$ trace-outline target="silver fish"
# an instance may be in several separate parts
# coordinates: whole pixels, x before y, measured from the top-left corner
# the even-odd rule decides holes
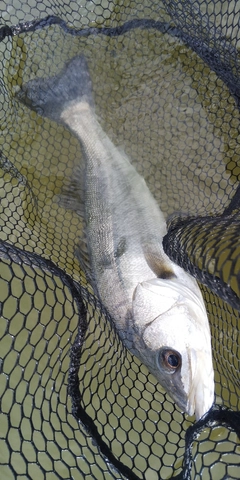
[[[127,156],[116,148],[103,130],[94,112],[90,74],[84,56],[77,56],[70,61],[59,75],[46,79],[38,79],[28,82],[17,95],[20,100],[38,113],[66,126],[79,139],[84,155],[84,161],[76,168],[75,179],[67,196],[66,204],[83,215],[85,223],[85,230],[88,260],[83,262],[96,294],[109,312],[124,345],[142,361],[183,411],[199,419],[212,406],[214,395],[214,378],[212,362],[211,338],[207,314],[202,296],[196,281],[181,268],[171,262],[163,251],[162,240],[167,231],[164,217],[143,179],[131,164]]]

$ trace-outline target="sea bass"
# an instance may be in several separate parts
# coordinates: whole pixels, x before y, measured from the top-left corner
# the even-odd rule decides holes
[[[87,248],[87,260],[83,261],[84,255],[78,255],[97,295],[109,313],[125,346],[142,361],[183,411],[191,415],[195,413],[197,420],[206,413],[213,403],[214,387],[210,329],[203,299],[196,281],[181,268],[172,262],[163,251],[162,240],[167,231],[164,217],[144,180],[137,172],[123,152],[116,148],[103,130],[94,112],[91,81],[85,56],[77,56],[68,63],[60,74],[48,79],[38,79],[29,81],[17,95],[20,100],[39,114],[64,125],[78,138],[83,150],[84,159],[76,168],[75,177],[65,199],[67,206],[83,216],[85,225],[84,229]]]

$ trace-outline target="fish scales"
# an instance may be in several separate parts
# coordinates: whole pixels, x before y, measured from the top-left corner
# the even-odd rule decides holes
[[[64,111],[61,117],[64,121],[80,139],[87,159],[85,167],[84,183],[85,187],[85,220],[87,224],[87,229],[88,244],[90,248],[90,261],[99,296],[108,307],[109,312],[113,317],[118,319],[118,326],[122,328],[124,335],[125,319],[132,307],[132,298],[136,285],[147,278],[152,278],[153,274],[145,258],[142,245],[146,244],[149,240],[159,246],[159,260],[162,256],[162,266],[164,270],[164,253],[159,240],[159,225],[163,229],[160,233],[161,239],[166,232],[164,218],[149,191],[144,180],[131,165],[127,157],[115,147],[103,131],[93,115],[89,104],[82,102]],[[111,170],[107,167],[111,163]],[[125,247],[119,249],[119,245]],[[94,237],[94,242],[90,241]]]
[[[85,265],[95,291],[109,313],[124,344],[133,353],[145,364],[182,410],[199,418],[212,406],[214,395],[214,379],[212,361],[211,338],[207,315],[201,292],[195,280],[181,268],[171,262],[163,251],[162,240],[166,232],[166,223],[163,215],[145,182],[132,165],[125,153],[116,148],[102,128],[94,112],[90,75],[85,57],[77,56],[68,63],[59,75],[46,79],[36,79],[23,86],[18,95],[19,100],[39,114],[64,125],[78,138],[84,153],[83,165],[78,165],[81,178],[77,174],[73,180],[75,189],[83,190],[83,199],[75,195],[71,195],[71,188],[65,196],[65,205],[79,212],[83,209],[88,259]],[[81,247],[77,257],[81,260]]]

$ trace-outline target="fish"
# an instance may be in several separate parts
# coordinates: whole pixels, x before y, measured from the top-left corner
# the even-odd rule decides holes
[[[62,204],[78,213],[84,222],[84,235],[80,238],[76,255],[90,282],[95,293],[107,311],[123,343],[149,370],[182,411],[199,419],[211,408],[214,400],[214,377],[210,328],[203,298],[196,280],[168,258],[163,249],[162,240],[167,231],[165,218],[144,179],[137,171],[124,151],[115,146],[103,129],[95,111],[92,82],[85,55],[79,55],[68,61],[58,75],[48,78],[36,78],[23,85],[17,94],[18,100],[41,116],[63,125],[80,141],[83,156],[83,160],[76,160],[76,165],[69,189],[62,196]]]

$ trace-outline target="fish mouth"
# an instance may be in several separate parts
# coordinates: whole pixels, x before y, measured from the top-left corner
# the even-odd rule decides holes
[[[198,421],[212,406],[214,399],[214,374],[212,366],[211,359],[204,351],[197,351],[193,349],[188,350],[189,365],[191,365],[190,375],[185,376],[183,371],[180,369],[166,378],[159,380],[162,386],[163,386],[180,409],[183,412],[190,416],[196,415],[195,416]]]
[[[178,394],[175,398],[173,397],[174,400],[177,405],[181,411],[182,412],[186,413],[186,414],[190,415],[189,411],[188,410],[188,400],[184,396],[180,396]]]
[[[195,413],[195,417],[197,421],[201,419],[210,409],[212,407],[214,398],[209,396],[209,400],[207,402],[206,399],[206,395],[204,401],[204,395],[200,395],[200,398],[202,398],[202,402],[200,404],[199,399],[197,402],[196,400],[190,404],[190,402],[187,403],[185,411],[189,416],[193,416]]]
[[[187,395],[180,394],[176,391],[170,394],[178,406],[180,410],[190,416],[195,416],[197,421],[205,415],[209,410],[212,406],[214,399],[214,395],[202,386],[198,386],[200,387],[195,391],[195,395],[189,399]]]
[[[172,399],[177,405],[182,412],[188,413],[189,407],[189,400],[187,394],[184,389],[184,387],[181,376],[181,370],[178,371],[177,370],[174,374],[170,374],[165,378],[161,378],[160,383],[163,387],[169,394]]]
[[[186,408],[187,413],[191,416],[195,414],[196,420],[199,420],[202,416],[208,412],[212,405],[214,400],[214,373],[211,362],[209,358],[204,351],[197,351],[197,356],[195,351],[190,350],[190,354],[191,358],[195,357],[196,361],[195,362],[196,368],[195,372],[192,372],[191,387],[188,396],[188,400]]]

